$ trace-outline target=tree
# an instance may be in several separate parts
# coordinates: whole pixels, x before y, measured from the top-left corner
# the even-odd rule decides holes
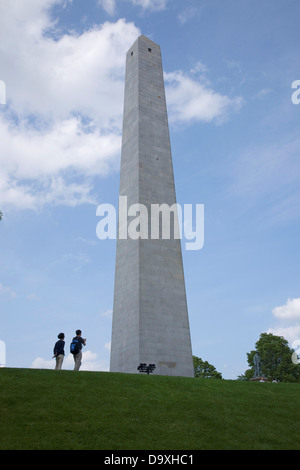
[[[282,337],[274,335],[270,333],[262,333],[259,340],[255,344],[257,350],[247,353],[248,364],[252,368],[245,371],[245,377],[249,379],[253,377],[254,371],[254,354],[259,353],[261,361],[261,370],[263,375],[271,380],[276,380],[284,382],[300,382],[300,368],[299,364],[294,364],[292,360],[293,349],[289,348],[287,340]]]
[[[0,222],[2,220],[3,214],[0,210]]]
[[[196,377],[207,378],[211,378],[222,379],[222,374],[218,372],[217,371],[214,366],[210,364],[206,361],[204,361],[200,358],[196,356],[193,356],[194,370],[194,376]]]

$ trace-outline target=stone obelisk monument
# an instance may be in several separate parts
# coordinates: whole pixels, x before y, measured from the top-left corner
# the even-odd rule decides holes
[[[193,377],[193,364],[180,239],[174,237],[174,226],[172,231],[172,225],[169,239],[163,236],[161,228],[157,237],[151,237],[151,222],[150,211],[153,204],[159,205],[166,204],[171,207],[176,201],[171,151],[160,48],[157,44],[144,36],[140,36],[128,51],[126,58],[126,70],[119,200],[119,220],[116,261],[110,370],[114,372],[138,373],[139,363],[156,364],[155,374]],[[139,238],[129,236],[129,225],[133,218],[124,213],[134,204],[142,204],[149,209],[148,234],[144,231]]]

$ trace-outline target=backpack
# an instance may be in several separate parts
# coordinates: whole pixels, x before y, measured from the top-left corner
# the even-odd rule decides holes
[[[74,338],[71,343],[70,346],[70,352],[75,355],[79,353],[80,352],[80,348],[78,339],[76,338]]]

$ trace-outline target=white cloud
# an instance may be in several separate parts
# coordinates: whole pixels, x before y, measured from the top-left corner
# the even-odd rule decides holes
[[[103,317],[112,318],[113,310],[111,309],[107,310],[105,312],[101,313],[101,317]]]
[[[268,333],[271,333],[277,336],[282,336],[291,344],[296,341],[300,339],[300,327],[299,323],[300,317],[300,298],[296,298],[292,299],[288,299],[284,305],[276,307],[272,310],[273,316],[281,322],[273,328],[269,328]],[[295,325],[295,321],[297,322]]]
[[[79,119],[75,118],[55,122],[50,129],[43,131],[11,125],[0,118],[0,146],[2,150],[0,157],[0,198],[2,207],[9,206],[37,209],[42,207],[46,204],[56,204],[73,205],[85,203],[95,203],[92,193],[93,186],[88,178],[94,175],[106,175],[116,168],[118,154],[120,147],[120,136],[112,132],[102,135],[99,131],[85,132]],[[84,181],[78,180],[79,176],[85,176]]]
[[[98,0],[98,2],[106,12],[110,15],[114,15],[116,11],[116,0]]]
[[[46,360],[40,357],[37,357],[33,362],[31,365],[31,368],[36,369],[54,369],[55,365],[55,361],[54,359],[50,360]]]
[[[208,84],[204,77],[198,79],[194,76],[186,74],[181,71],[175,71],[177,72],[165,73],[166,89],[166,94],[170,120],[171,122],[180,121],[184,122],[193,121],[200,121],[209,122],[214,121],[218,123],[222,122],[228,118],[229,113],[238,111],[242,105],[243,101],[240,97],[232,99],[213,90]],[[204,71],[202,63],[201,71]]]
[[[23,20],[20,25],[19,12],[9,7],[16,3],[11,0],[7,0],[5,11],[0,17],[0,40],[1,64],[5,74],[4,78],[7,88],[7,99],[19,115],[28,117],[28,113],[37,115],[42,122],[57,118],[64,119],[69,118],[70,114],[78,112],[93,119],[97,119],[97,123],[110,128],[115,124],[119,129],[123,102],[123,96],[125,53],[140,32],[133,24],[121,19],[114,23],[107,22],[100,26],[95,26],[79,35],[74,32],[64,35],[57,40],[44,33],[54,25],[44,7],[48,2],[36,2],[35,15],[30,16],[23,12]],[[39,17],[44,19],[39,22]]]
[[[191,7],[188,7],[178,14],[178,18],[181,24],[183,25],[187,23],[190,20],[196,17],[198,13],[199,10],[195,7],[193,6],[189,6]]]
[[[262,89],[256,94],[255,94],[254,98],[256,98],[263,99],[263,98],[271,93],[272,93],[272,89],[268,88],[264,88]]]
[[[165,9],[169,0],[129,0],[135,5],[141,6],[144,10],[149,9],[155,11],[159,11]]]
[[[164,10],[166,7],[169,0],[122,0],[125,1],[130,2],[132,5],[142,7],[143,10],[158,11]],[[117,9],[117,0],[98,0],[98,4],[110,15],[112,16],[116,13]]]
[[[47,204],[59,204],[72,205],[95,202],[92,192],[93,186],[91,177],[95,175],[106,175],[115,169],[120,152],[124,78],[125,53],[139,34],[139,30],[132,24],[122,20],[97,26],[79,35],[73,32],[56,39],[48,31],[55,31],[55,21],[50,19],[49,8],[56,3],[63,5],[63,0],[47,0],[40,2],[29,0],[20,4],[12,0],[0,4],[0,45],[1,63],[7,90],[7,104],[0,114],[0,193],[1,207],[12,206],[20,208],[40,208]]]
[[[80,368],[81,371],[108,371],[109,367],[107,361],[98,358],[97,354],[89,350],[83,351],[82,360],[82,364]],[[38,369],[55,369],[55,359],[47,360],[38,356],[31,364],[31,368]],[[62,369],[67,370],[73,370],[74,366],[74,360],[72,354],[67,354],[64,359]]]
[[[285,320],[300,320],[300,298],[296,298],[292,299],[288,299],[286,304],[282,306],[276,307],[272,310],[272,312],[276,318],[277,318]]]
[[[97,354],[92,352],[93,351],[84,351],[83,354],[81,370],[92,371],[108,371],[109,369],[108,363],[105,360],[99,359]]]
[[[5,155],[1,154],[1,170],[14,175],[17,179],[37,178],[58,173],[70,169],[89,174],[105,174],[109,172],[111,163],[120,146],[120,137],[111,132],[101,135],[100,131],[94,130],[90,132],[86,131],[80,119],[75,117],[54,122],[50,129],[42,130],[33,129],[28,126],[22,126],[11,124],[0,118],[0,139]]]
[[[10,207],[39,210],[46,205],[66,205],[71,206],[96,203],[93,191],[95,174],[105,176],[118,168],[121,140],[125,63],[125,53],[141,32],[134,24],[121,19],[114,23],[108,22],[79,34],[71,32],[58,37],[55,19],[51,19],[49,9],[56,4],[64,6],[64,0],[51,0],[18,2],[8,0],[0,4],[0,45],[1,63],[7,90],[6,105],[0,112],[0,197],[2,210]],[[166,74],[166,85],[170,122],[211,121],[220,122],[241,106],[241,98],[231,99],[214,91],[204,78],[206,68],[199,62],[189,75],[180,71]],[[159,10],[166,7],[168,0],[130,0],[145,9]],[[101,5],[113,14],[116,5],[116,1],[102,0]]]
[[[283,327],[278,326],[273,328],[269,328],[266,333],[271,333],[274,335],[283,337],[291,344],[295,341],[300,339],[300,325],[295,325],[291,326]]]
[[[0,283],[0,295],[7,295],[11,298],[15,298],[16,297],[16,293],[12,288],[8,286],[4,286],[4,285]]]

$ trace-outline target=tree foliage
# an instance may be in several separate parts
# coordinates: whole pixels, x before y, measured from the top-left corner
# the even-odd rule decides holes
[[[193,356],[194,370],[194,376],[196,377],[207,378],[211,378],[222,379],[222,374],[218,372],[217,371],[214,366],[210,364],[206,361],[204,361],[200,358],[196,356]]]
[[[290,348],[287,341],[282,337],[274,335],[270,333],[262,333],[255,345],[257,349],[247,354],[247,358],[250,368],[245,373],[245,377],[248,379],[252,378],[254,373],[254,356],[258,351],[261,361],[261,371],[264,376],[271,380],[275,380],[285,382],[300,382],[300,364],[294,364],[292,360],[292,355],[295,351]]]

